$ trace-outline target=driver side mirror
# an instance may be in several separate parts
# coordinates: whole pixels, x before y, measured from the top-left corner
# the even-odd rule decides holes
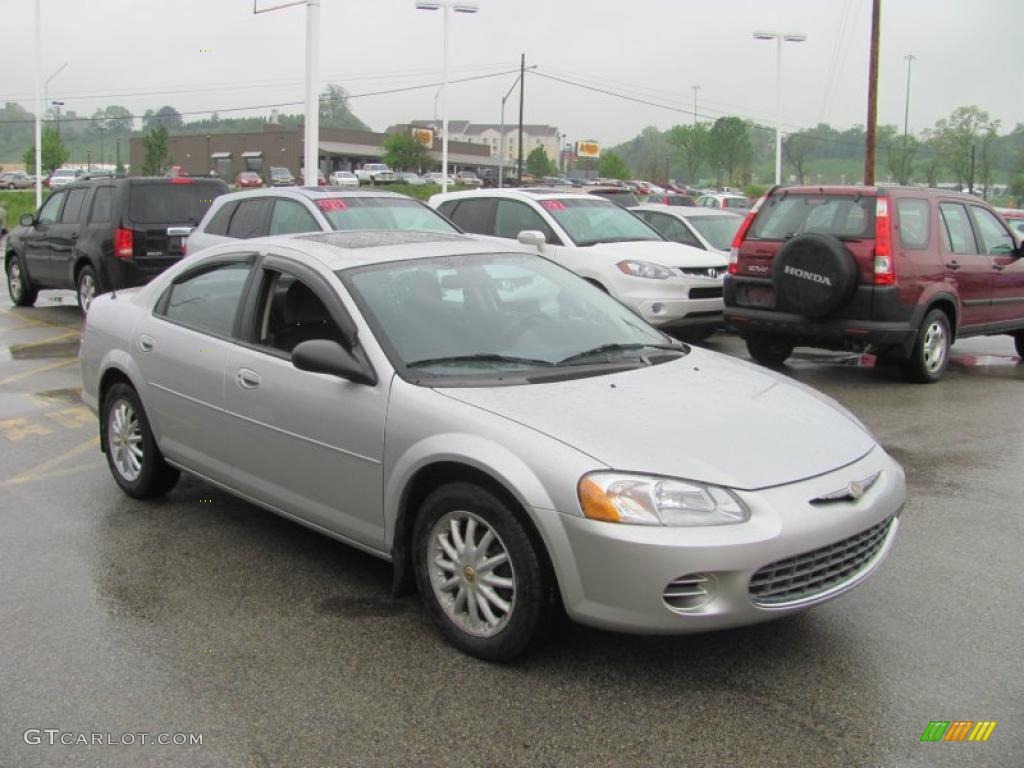
[[[543,232],[536,230],[523,230],[518,233],[517,238],[518,242],[523,245],[535,247],[541,251],[546,243],[546,238]]]
[[[292,350],[291,357],[292,364],[299,370],[328,374],[356,383],[374,386],[377,382],[377,378],[371,370],[341,345],[334,341],[323,339],[314,339],[300,343]]]
[[[30,227],[34,226],[35,222],[34,214],[30,213],[25,213],[20,216],[19,221],[20,225],[26,227]]]

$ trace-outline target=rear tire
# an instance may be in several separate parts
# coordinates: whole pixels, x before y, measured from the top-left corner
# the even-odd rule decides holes
[[[1024,361],[1024,331],[1018,331],[1015,335],[1015,345],[1016,351],[1019,357]]]
[[[489,661],[509,662],[543,639],[549,630],[556,603],[554,580],[543,553],[538,551],[522,522],[502,499],[472,483],[456,482],[441,487],[429,494],[418,512],[413,534],[413,563],[419,593],[435,626],[447,641],[467,654]]]
[[[115,480],[125,493],[134,498],[141,499],[161,496],[168,492],[178,481],[181,472],[166,463],[156,444],[153,433],[137,393],[129,384],[117,383],[112,386],[104,398],[102,411],[104,448],[109,468]]]
[[[947,316],[942,310],[934,309],[927,314],[918,332],[917,338],[910,356],[901,361],[901,367],[904,378],[908,381],[916,383],[933,383],[941,379],[948,368],[951,343],[951,333]]]
[[[7,281],[9,293],[12,302],[15,306],[24,307],[33,306],[38,296],[38,290],[30,282],[21,257],[16,254],[11,257],[7,267]]]
[[[779,367],[789,358],[793,351],[794,345],[778,337],[758,334],[746,337],[745,340],[749,355],[758,363],[767,367]]]
[[[87,313],[88,309],[96,295],[101,293],[99,283],[94,270],[91,266],[86,265],[80,269],[76,279],[76,292],[79,306],[83,314]]]

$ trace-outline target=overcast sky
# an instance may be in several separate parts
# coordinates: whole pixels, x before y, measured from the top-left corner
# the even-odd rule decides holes
[[[755,28],[807,33],[807,42],[783,44],[784,125],[795,129],[825,121],[842,128],[865,121],[871,0],[479,0],[480,13],[451,15],[449,67],[453,78],[517,69],[521,51],[539,69],[527,76],[525,120],[556,125],[572,140],[589,137],[610,145],[632,137],[648,124],[663,128],[692,121],[693,85],[699,85],[698,111],[711,118],[730,113],[774,123],[776,44],[752,39]],[[229,108],[303,101],[305,11],[302,6],[254,16],[252,0],[42,0],[44,79],[67,60],[68,66],[50,82],[48,95],[84,115],[113,102],[139,113],[168,103],[182,112],[220,109],[222,114],[269,114],[269,109],[228,112]],[[1019,86],[1024,69],[1024,0],[882,0],[879,122],[903,125],[907,53],[915,54],[911,79],[910,129],[918,132],[962,104],[975,104],[1002,120],[1004,132],[1024,120],[1024,105]],[[414,10],[414,0],[321,0],[321,81],[342,83],[353,95],[440,81],[442,14]],[[33,86],[33,0],[2,0],[5,25],[0,72],[0,100],[18,100],[31,110]],[[434,115],[436,87],[417,91],[353,98],[351,107],[372,129]],[[450,86],[450,117],[497,123],[501,98],[515,78],[513,74]],[[686,114],[634,103],[539,77],[547,74],[687,110]],[[515,121],[519,99],[510,97],[505,119]],[[257,0],[267,6],[281,0]]]

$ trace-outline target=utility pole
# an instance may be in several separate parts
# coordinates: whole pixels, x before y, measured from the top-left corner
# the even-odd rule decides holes
[[[910,172],[910,165],[907,154],[909,110],[910,96],[910,85],[911,65],[916,56],[912,54],[908,54],[904,57],[907,63],[907,78],[906,91],[905,114],[903,141],[903,158],[902,160],[903,172],[907,182],[909,184]]]
[[[698,120],[698,111],[697,106],[698,92],[702,86],[698,85],[694,85],[690,87],[693,91],[694,97],[693,124],[695,127]]]
[[[522,185],[523,167],[523,124],[524,102],[525,78],[525,53],[521,53],[521,66],[519,90],[520,102],[518,130],[518,178],[517,183]]]
[[[872,0],[871,44],[870,48],[868,94],[868,110],[866,128],[866,145],[864,175],[864,185],[873,185],[875,181],[875,175],[877,104],[878,69],[880,10],[880,0]]]

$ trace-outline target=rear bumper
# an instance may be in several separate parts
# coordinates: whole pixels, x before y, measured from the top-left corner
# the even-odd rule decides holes
[[[102,280],[104,280],[103,286],[105,290],[114,290],[145,285],[158,275],[178,262],[181,258],[171,258],[128,260],[114,259],[110,258],[105,260]]]

